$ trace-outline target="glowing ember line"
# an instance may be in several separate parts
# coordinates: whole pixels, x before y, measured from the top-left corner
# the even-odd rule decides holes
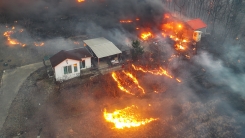
[[[44,46],[45,43],[43,42],[37,43],[39,42],[34,42],[34,45],[37,46]]]
[[[11,35],[15,32],[13,31],[6,31],[6,33],[5,31],[3,35],[7,38],[7,39],[10,45],[22,45],[20,46],[24,47],[27,45],[23,43],[22,43],[15,39],[11,38]],[[11,29],[16,29],[14,27]],[[22,30],[22,32],[23,32],[23,31]]]
[[[140,67],[136,67],[136,66],[132,64],[132,66],[134,69],[135,70],[141,71],[145,73],[150,73],[154,75],[164,75],[170,78],[174,78],[172,76],[167,73],[167,71],[160,67],[160,69],[156,71],[154,71],[146,70]]]
[[[163,75],[168,77],[172,79],[174,78],[172,76],[168,74],[168,72],[161,67],[157,70],[156,71],[154,70],[148,70],[144,69],[141,67],[136,67],[136,66],[132,64],[133,69],[139,71],[141,71],[145,73],[150,73],[154,75],[158,75],[163,76]],[[182,82],[180,79],[176,78],[175,80],[180,83],[181,82]]]
[[[180,79],[176,78],[176,81],[181,82],[182,82]]]
[[[145,94],[145,93],[144,89],[140,86],[138,80],[137,81],[136,77],[134,77],[131,73],[123,71],[123,73],[132,79],[135,84],[136,84],[139,89],[141,89],[144,94]]]
[[[142,119],[139,114],[136,113],[136,111],[138,108],[137,106],[133,105],[132,106],[124,108],[125,109],[117,110],[111,113],[107,113],[105,108],[104,113],[104,117],[108,123],[109,122],[114,123],[115,127],[119,129],[127,128],[136,127],[143,125],[147,125],[146,124],[156,120],[158,119],[154,118]]]
[[[132,20],[120,20],[120,23],[132,23]]]
[[[82,3],[80,2],[85,2],[85,0],[77,0],[77,2]]]
[[[174,78],[172,76],[168,74],[166,70],[164,70],[161,66],[160,68],[161,72],[157,72],[157,74],[162,75],[164,74],[165,75],[170,78]]]
[[[112,74],[113,79],[117,82],[117,84],[119,89],[129,94],[134,95],[136,95],[130,92],[125,88],[124,88],[118,79],[118,77],[114,71]]]

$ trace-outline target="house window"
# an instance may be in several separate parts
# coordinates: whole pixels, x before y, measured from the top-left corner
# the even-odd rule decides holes
[[[77,72],[78,71],[77,66],[77,64],[72,65],[74,66],[74,72]]]
[[[69,66],[65,66],[64,69],[64,74],[68,74],[73,72],[72,71],[71,65]]]
[[[85,60],[82,60],[80,63],[80,68],[85,68]]]

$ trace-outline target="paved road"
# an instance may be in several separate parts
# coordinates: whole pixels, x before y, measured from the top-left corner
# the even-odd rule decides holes
[[[0,130],[1,130],[6,119],[8,115],[8,111],[20,88],[20,87],[30,74],[43,66],[43,64],[41,61],[40,63],[36,63],[24,66],[18,67],[14,69],[5,70],[5,71],[2,76],[2,82],[0,90]]]

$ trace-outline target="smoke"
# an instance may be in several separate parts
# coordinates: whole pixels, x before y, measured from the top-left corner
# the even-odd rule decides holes
[[[50,39],[58,37],[62,37],[66,38],[78,35],[88,35],[89,38],[100,37],[106,37],[115,43],[120,45],[124,44],[126,39],[135,39],[135,29],[133,25],[123,25],[118,22],[122,19],[126,19],[135,20],[136,18],[140,18],[140,24],[145,27],[155,26],[152,24],[157,24],[161,20],[161,16],[164,11],[162,7],[162,3],[160,1],[140,0],[134,1],[128,0],[124,1],[118,0],[87,0],[84,2],[79,3],[75,0],[54,0],[50,1],[44,0],[8,0],[10,1],[0,0],[1,17],[3,18],[2,23],[20,26],[29,32],[33,39]]]
[[[83,132],[87,134],[88,137],[93,135],[87,133],[97,133],[92,136],[106,136],[110,135],[111,130],[103,129],[101,130],[98,126],[105,128],[103,124],[91,121],[91,116],[98,122],[103,121],[94,113],[88,111],[95,110],[98,114],[100,107],[102,110],[105,106],[110,106],[114,103],[122,102],[125,108],[129,103],[142,105],[152,104],[152,108],[161,119],[166,119],[166,121],[160,120],[161,126],[154,126],[166,137],[180,137],[182,133],[186,137],[214,136],[219,137],[223,136],[222,130],[218,131],[218,127],[225,128],[226,124],[232,130],[229,136],[233,136],[235,126],[243,126],[239,122],[240,120],[244,121],[244,113],[238,111],[242,102],[232,103],[238,98],[244,98],[245,82],[245,63],[244,50],[239,46],[232,46],[225,44],[221,51],[219,48],[211,48],[206,51],[201,51],[190,61],[185,60],[177,57],[173,58],[166,67],[170,73],[182,80],[181,84],[168,78],[158,77],[150,75],[140,76],[145,88],[154,84],[159,91],[164,92],[153,96],[135,100],[133,98],[129,101],[125,102],[120,99],[110,99],[110,101],[103,99],[99,101],[95,91],[89,96],[84,94],[78,98],[74,98],[74,96],[90,89],[86,87],[66,88],[71,92],[67,93],[66,89],[61,90],[61,97],[64,99],[57,99],[58,106],[49,107],[46,120],[54,120],[59,116],[63,116],[67,112],[78,113],[86,111],[84,116],[78,117],[81,121],[77,124],[76,119],[70,119],[65,123],[60,120],[51,124],[54,134],[63,129],[70,130],[64,124],[69,124],[69,127],[76,129],[76,133]],[[136,39],[137,35],[131,25],[126,25],[118,23],[120,19],[131,19],[140,18],[140,25],[143,27],[156,27],[161,20],[164,12],[163,5],[160,0],[88,0],[83,3],[77,3],[76,0],[54,0],[50,1],[46,0],[0,0],[0,4],[2,23],[12,25],[17,25],[13,22],[18,20],[17,28],[24,28],[26,33],[21,36],[14,36],[22,41],[28,43],[32,43],[38,40],[45,43],[45,47],[39,47],[40,53],[44,53],[50,55],[54,54],[61,50],[66,50],[78,47],[70,37],[75,36],[84,35],[88,38],[104,37],[118,45],[126,45],[130,44],[129,40]],[[163,49],[162,54],[165,58],[175,54],[171,44],[160,43]],[[63,106],[67,106],[67,110],[56,113],[52,111],[58,107],[62,108]],[[94,132],[90,132],[89,122],[98,129]],[[81,101],[79,98],[87,97],[87,101]],[[83,125],[88,126],[80,130],[78,129]],[[111,90],[105,88],[102,92],[107,92]],[[213,54],[219,50],[219,56]],[[81,109],[77,108],[77,105],[82,105]],[[166,131],[171,130],[171,135]],[[217,135],[208,133],[215,133],[216,130]],[[62,128],[58,124],[63,124]],[[74,133],[69,131],[64,133]],[[98,91],[102,89],[99,86]],[[107,130],[104,132],[99,132],[103,130]],[[72,102],[79,101],[75,104]],[[74,92],[74,95],[69,94]],[[71,127],[73,125],[78,127]]]
[[[206,52],[202,52],[199,57],[198,56],[195,62],[203,66],[212,76],[212,77],[210,80],[210,82],[214,84],[223,86],[229,88],[234,92],[237,92],[245,96],[244,93],[245,85],[244,87],[245,79],[245,74],[243,73],[237,73],[231,68],[225,67],[224,65],[224,61],[223,61],[220,59],[214,60],[212,56]],[[231,58],[237,58],[235,57],[237,56],[233,57]]]

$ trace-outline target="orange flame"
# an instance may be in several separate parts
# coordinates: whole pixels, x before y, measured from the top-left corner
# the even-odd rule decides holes
[[[141,89],[144,94],[145,94],[145,93],[144,89],[140,86],[138,80],[137,81],[136,77],[134,77],[131,73],[123,71],[123,73],[132,79],[135,84],[136,84],[139,89]]]
[[[118,88],[124,92],[126,92],[128,94],[135,95],[135,94],[131,92],[126,88],[125,89],[125,85],[128,85],[126,84],[122,84],[126,82],[118,76],[114,71],[112,74],[113,79],[117,82],[117,84]],[[141,93],[145,94],[145,90],[140,86],[138,81],[136,77],[134,77],[131,73],[123,71],[122,71],[125,75],[131,79],[136,86],[137,84],[137,88],[138,88],[143,92]]]
[[[148,39],[153,37],[152,33],[150,32],[145,32],[141,34],[141,38],[144,40],[148,40]]]
[[[139,71],[141,71],[145,73],[149,73],[154,75],[165,76],[169,77],[169,78],[173,79],[173,77],[165,70],[161,67],[157,70],[148,70],[144,69],[141,67],[136,67],[136,66],[132,64],[133,69]],[[176,81],[181,82],[181,80],[177,78],[176,77]]]
[[[164,18],[167,19],[171,18],[170,17],[170,15],[168,14],[164,14]]]
[[[161,75],[162,76],[163,75],[169,77],[170,78],[174,78],[172,76],[168,74],[168,72],[161,67],[160,66],[159,70],[154,71],[150,70],[146,70],[141,67],[136,67],[136,66],[132,64],[133,69],[139,71],[141,71],[145,73],[150,73],[154,75]]]
[[[174,46],[176,46],[176,50],[185,50],[185,48],[180,42],[178,45],[178,43]]]
[[[132,20],[120,20],[120,23],[132,23]]]
[[[85,0],[77,0],[77,2],[82,3],[80,2],[85,2]]]
[[[114,112],[110,113],[109,114],[106,110],[106,108],[103,113],[106,120],[108,122],[114,123],[115,127],[115,128],[119,129],[135,127],[138,127],[142,125],[146,125],[146,124],[159,119],[155,118],[153,118],[143,119],[138,112],[138,115],[136,112],[138,109],[138,107],[134,105],[130,106],[120,110],[115,110]]]
[[[112,74],[113,79],[117,82],[117,84],[119,89],[129,94],[134,95],[136,95],[132,93],[125,88],[123,87],[118,78],[118,77],[114,71]]]
[[[46,43],[42,42],[37,43],[39,42],[34,42],[34,45],[37,46],[44,46],[45,44]]]
[[[6,31],[6,33],[5,31],[3,35],[7,38],[9,44],[12,45],[21,45],[23,47],[27,46],[25,45],[27,44],[22,43],[15,39],[11,38],[11,35],[14,34],[14,31]],[[14,27],[11,29],[16,29]]]
[[[187,46],[186,43],[189,42],[188,36],[187,34],[183,34],[185,33],[183,24],[176,21],[177,22],[170,22],[162,25],[162,29],[163,31],[162,35],[165,37],[167,33],[170,37],[170,38],[176,42],[175,47],[176,50],[185,50]]]
[[[176,78],[176,79],[178,82],[182,82],[180,79]]]

